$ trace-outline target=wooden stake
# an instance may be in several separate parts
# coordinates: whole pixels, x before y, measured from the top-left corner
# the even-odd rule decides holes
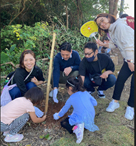
[[[55,42],[56,35],[57,34],[53,33],[53,38],[51,51],[50,58],[49,70],[48,77],[47,89],[46,93],[46,97],[45,110],[45,114],[47,114],[48,107],[48,103],[49,93],[50,85],[52,70],[53,57]]]

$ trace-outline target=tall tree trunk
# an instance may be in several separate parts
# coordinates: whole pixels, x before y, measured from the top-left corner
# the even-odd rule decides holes
[[[120,9],[119,17],[120,16],[123,14],[124,4],[124,0],[121,0]]]
[[[118,1],[120,0],[109,0],[109,14],[111,14],[115,16],[117,16],[118,10],[117,9]]]
[[[77,23],[78,29],[80,27],[79,18],[79,4],[78,0],[76,0],[77,2]]]
[[[66,30],[68,30],[68,22],[69,24],[68,19],[68,6],[66,6],[65,10],[66,8]]]

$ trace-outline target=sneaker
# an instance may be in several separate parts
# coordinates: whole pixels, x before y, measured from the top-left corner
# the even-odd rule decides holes
[[[134,116],[134,108],[129,106],[127,106],[125,116],[125,118],[129,120],[133,120]]]
[[[7,136],[8,133],[9,135],[9,131],[5,131],[3,134],[3,136]]]
[[[109,104],[109,105],[106,109],[107,112],[114,112],[115,109],[119,108],[119,106],[120,106],[118,102],[115,102],[113,99]]]
[[[4,139],[5,142],[18,142],[22,140],[24,136],[22,135],[24,134],[14,134],[16,135],[7,134],[7,135]]]
[[[105,95],[102,90],[98,90],[98,92],[97,90],[99,98],[105,98]]]
[[[96,91],[86,91],[90,94],[92,94]]]
[[[77,128],[72,132],[75,133],[77,138],[76,143],[79,143],[77,144],[81,143],[82,139],[83,139],[84,127],[84,123],[80,124],[77,124]]]

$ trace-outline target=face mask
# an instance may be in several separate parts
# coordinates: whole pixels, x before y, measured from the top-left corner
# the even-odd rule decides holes
[[[93,55],[92,57],[88,58],[86,58],[88,62],[92,62],[94,60],[95,56]]]

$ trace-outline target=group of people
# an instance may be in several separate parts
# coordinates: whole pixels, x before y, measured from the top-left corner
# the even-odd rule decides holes
[[[76,143],[80,143],[83,138],[84,128],[88,129],[88,130],[93,132],[100,129],[94,124],[95,112],[94,106],[97,106],[97,101],[92,95],[95,91],[96,88],[99,98],[105,98],[104,91],[115,85],[112,100],[109,105],[106,109],[107,112],[114,112],[115,109],[119,108],[119,102],[123,88],[127,79],[131,76],[131,82],[130,93],[125,114],[125,119],[132,120],[134,117],[134,30],[126,23],[125,18],[120,18],[116,19],[113,15],[105,13],[100,13],[94,20],[98,26],[98,30],[100,35],[106,33],[109,40],[110,41],[105,43],[97,39],[96,42],[87,42],[84,47],[84,57],[81,61],[78,51],[72,50],[70,43],[66,42],[62,43],[59,48],[60,52],[54,57],[53,72],[53,76],[51,82],[53,90],[49,94],[53,99],[54,103],[58,103],[57,95],[59,91],[59,83],[63,83],[66,84],[67,91],[70,96],[61,110],[56,112],[53,116],[54,119],[57,120],[63,116],[68,110],[73,105],[73,113],[61,122],[61,126],[67,130],[70,134],[75,132],[77,139]],[[44,95],[42,90],[37,86],[43,83],[44,81],[42,70],[36,66],[36,59],[33,51],[29,50],[25,50],[21,55],[20,60],[20,67],[16,69],[15,73],[13,75],[13,80],[11,84],[16,83],[17,86],[9,91],[12,101],[5,105],[1,107],[1,131],[5,137],[5,142],[15,142],[19,141],[23,139],[23,135],[18,133],[21,128],[25,125],[29,118],[29,114],[34,123],[38,123],[43,121],[46,119],[46,115],[42,114],[40,110],[35,106],[42,101]],[[97,46],[97,44],[106,48],[113,48],[118,47],[124,59],[123,65],[118,75],[117,80],[114,74],[115,67],[113,62],[109,55],[103,53],[99,53]],[[95,82],[95,77],[98,76],[99,83]]]

